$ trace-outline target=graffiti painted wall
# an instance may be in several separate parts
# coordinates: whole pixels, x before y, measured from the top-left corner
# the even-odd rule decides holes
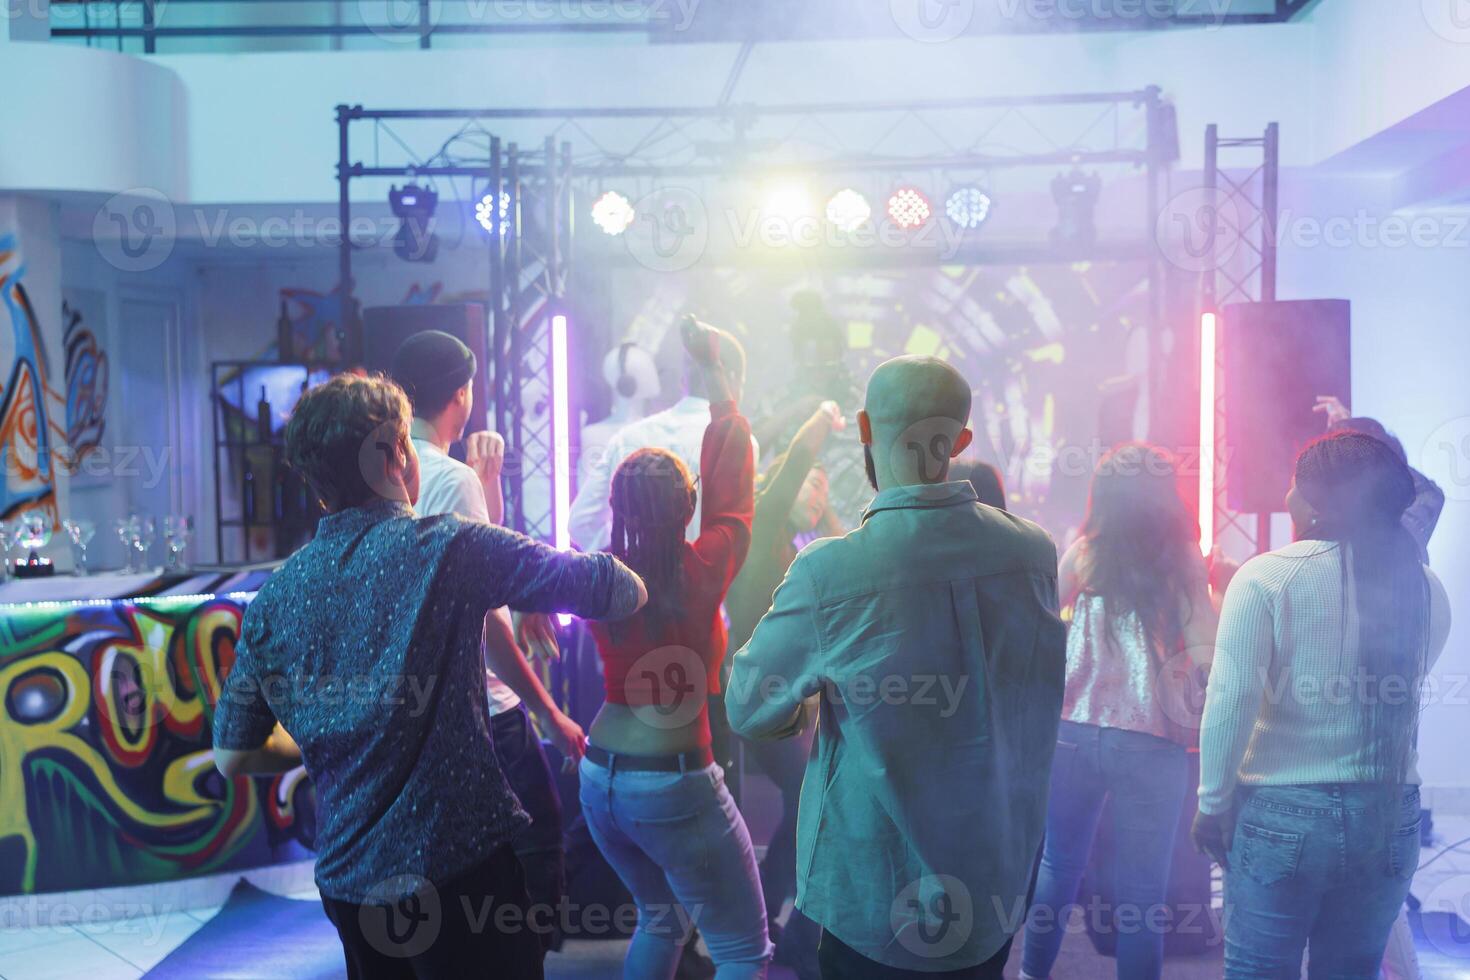
[[[13,222],[0,221],[0,387],[0,521],[12,522],[34,511],[47,515],[55,531],[66,514],[67,484],[99,447],[105,431],[110,372],[107,354],[94,327],[102,318],[100,297],[83,291],[63,299],[55,281],[55,257],[47,254],[42,261],[49,267],[37,271]]]
[[[26,267],[17,234],[0,231],[0,378],[5,386],[0,394],[0,519],[8,520],[34,510],[46,512],[54,523],[58,518],[57,460],[53,454],[58,442],[65,445],[65,399],[53,376],[38,311],[26,287]]]
[[[215,769],[209,747],[213,704],[231,665],[247,595],[165,598],[36,607],[0,607],[0,894],[47,892],[145,883],[307,858],[315,827],[311,791],[302,769],[272,777],[223,778]]]

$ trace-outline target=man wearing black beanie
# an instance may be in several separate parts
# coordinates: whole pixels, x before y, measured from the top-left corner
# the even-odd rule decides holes
[[[420,461],[420,491],[415,510],[421,517],[447,513],[492,524],[503,523],[503,501],[500,478],[505,443],[497,433],[481,431],[465,435],[466,463],[450,457],[448,447],[462,435],[473,408],[473,380],[477,365],[473,352],[457,338],[442,331],[425,331],[406,338],[393,356],[391,373],[413,402],[412,440]],[[555,925],[565,879],[561,804],[547,756],[528,717],[527,705],[506,682],[487,669],[486,682],[495,751],[517,797],[533,823],[513,844],[522,865],[538,930],[547,949],[559,945]],[[514,662],[525,668],[515,687],[532,692],[526,699],[548,735],[572,766],[581,758],[586,737],[580,727],[559,710],[523,658],[507,611],[500,609],[486,617],[484,643],[516,653]],[[556,652],[555,632],[548,616],[521,617],[520,630],[526,645]]]

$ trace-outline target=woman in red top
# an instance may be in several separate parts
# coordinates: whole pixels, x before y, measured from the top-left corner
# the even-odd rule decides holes
[[[727,648],[719,607],[750,546],[754,467],[750,427],[735,405],[741,377],[722,362],[738,363],[740,351],[733,338],[689,318],[682,326],[684,344],[710,403],[711,422],[705,432],[700,461],[703,498],[700,535],[689,544],[684,533],[695,509],[696,484],[678,457],[664,449],[640,449],[621,463],[612,480],[613,552],[645,577],[651,600],[638,615],[615,624],[590,624],[603,664],[607,700],[592,725],[581,771],[581,802],[594,841],[635,897],[639,921],[625,960],[624,977],[644,980],[672,978],[692,924],[699,926],[720,980],[764,977],[772,950],[754,853],[749,834],[711,752],[707,697],[719,693],[720,664]]]

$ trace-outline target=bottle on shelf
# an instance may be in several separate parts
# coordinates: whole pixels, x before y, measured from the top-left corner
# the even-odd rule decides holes
[[[260,396],[257,406],[257,428],[259,441],[267,444],[272,442],[272,408],[267,396],[266,386],[262,385]]]
[[[255,480],[255,475],[251,466],[249,452],[244,452],[242,456],[243,475],[242,480],[242,504],[244,523],[248,526],[254,524],[256,519]]]
[[[294,344],[294,328],[289,315],[287,300],[283,297],[280,304],[280,311],[277,323],[277,336],[278,360],[284,363],[292,361],[295,357]]]

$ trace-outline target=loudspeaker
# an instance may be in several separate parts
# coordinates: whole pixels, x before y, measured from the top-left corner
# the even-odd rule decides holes
[[[467,345],[475,356],[477,368],[472,384],[474,403],[465,432],[473,432],[488,429],[487,412],[490,404],[489,383],[491,368],[488,349],[488,324],[484,306],[472,304],[425,304],[368,308],[363,311],[363,363],[368,370],[388,373],[395,352],[400,344],[411,335],[430,330],[438,330],[453,335]]]
[[[1228,305],[1223,310],[1221,333],[1223,338],[1227,501],[1231,509],[1243,513],[1273,513],[1285,510],[1284,499],[1291,482],[1296,455],[1307,442],[1326,431],[1326,418],[1313,410],[1318,395],[1332,395],[1351,405],[1350,334],[1351,310],[1347,300],[1310,300]]]

